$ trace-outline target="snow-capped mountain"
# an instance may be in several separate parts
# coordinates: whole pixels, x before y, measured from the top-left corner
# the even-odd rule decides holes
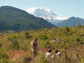
[[[37,17],[38,17],[42,18],[55,25],[63,21],[64,20],[68,19],[67,18],[63,18],[56,15],[54,12],[47,8],[35,8],[33,7],[26,10],[26,11],[31,14]]]

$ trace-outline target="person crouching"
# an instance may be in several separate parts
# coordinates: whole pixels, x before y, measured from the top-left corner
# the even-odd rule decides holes
[[[46,51],[45,57],[46,55],[46,58],[51,58],[52,55],[51,54],[52,50],[50,48],[47,53]]]

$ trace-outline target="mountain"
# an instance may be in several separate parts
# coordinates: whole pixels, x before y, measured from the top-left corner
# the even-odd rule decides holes
[[[36,17],[28,13],[27,12],[17,8],[9,6],[3,6],[1,7],[0,8],[0,31],[3,30],[31,30],[36,29],[47,28],[51,28],[55,26],[45,20],[41,18]]]
[[[68,27],[76,26],[80,24],[80,25],[84,25],[84,19],[77,17],[72,17],[68,19],[63,21],[64,22],[62,22],[56,25],[59,27],[63,27],[70,26]]]
[[[28,8],[26,11],[31,14],[37,17],[38,17],[42,18],[55,25],[63,21],[64,20],[68,19],[67,18],[63,18],[56,15],[54,12],[47,8],[37,8],[31,7],[33,8]]]

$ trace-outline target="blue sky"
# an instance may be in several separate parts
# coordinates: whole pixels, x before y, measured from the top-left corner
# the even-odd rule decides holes
[[[63,17],[67,17],[68,18],[74,16],[84,18],[84,0],[0,0],[0,6],[9,5],[7,6],[12,6],[25,10],[31,7],[42,7],[49,8],[59,16]]]

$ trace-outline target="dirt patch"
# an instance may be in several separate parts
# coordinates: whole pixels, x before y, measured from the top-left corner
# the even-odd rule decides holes
[[[24,55],[28,53],[28,51],[23,50],[17,51],[13,50],[15,51],[7,51],[7,53],[10,59],[13,61],[17,59],[18,59]]]

